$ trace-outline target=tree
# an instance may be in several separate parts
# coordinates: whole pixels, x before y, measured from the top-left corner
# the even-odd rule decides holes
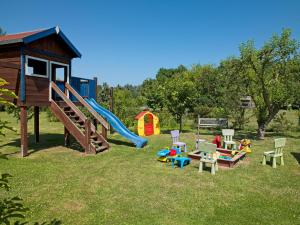
[[[257,135],[259,139],[264,139],[265,132],[266,128],[279,111],[280,109],[293,103],[296,96],[294,90],[299,89],[300,74],[299,57],[299,43],[295,40],[291,38],[291,31],[286,29],[282,32],[281,36],[275,35],[260,49],[255,49],[253,41],[250,41],[240,46],[240,59],[243,66],[243,74],[246,80],[249,84],[249,92],[256,106],[256,117],[258,126]]]
[[[187,71],[187,68],[185,66],[181,65],[177,66],[179,67],[173,69],[173,68],[170,69],[160,68],[156,76],[156,79],[161,82],[165,81],[165,80],[173,77],[177,75],[178,74],[182,74],[182,73]]]
[[[164,94],[163,90],[164,90],[163,84],[154,79],[147,79],[143,82],[142,86],[141,91],[142,96],[145,98],[146,104],[146,105],[154,111],[160,111],[163,109],[165,101]]]
[[[0,224],[6,224],[8,225],[13,224],[15,225],[28,224],[28,222],[20,222],[19,219],[25,219],[25,214],[29,209],[24,206],[21,198],[16,196],[11,198],[9,197],[0,198]],[[3,87],[3,86],[8,84],[4,79],[0,78],[0,104],[7,106],[14,107],[13,103],[9,102],[7,98],[17,98],[15,93]],[[10,174],[4,173],[0,175],[0,189],[4,189],[6,191],[10,190],[9,182],[9,178],[12,177]],[[5,136],[4,129],[14,129],[8,126],[8,122],[0,119],[0,135]],[[62,223],[58,220],[55,219],[50,222],[39,223],[37,222],[33,224],[37,225],[59,225]],[[7,157],[0,153],[0,158],[7,159]]]
[[[198,65],[194,65],[190,71],[188,71],[189,79],[195,84],[196,92],[196,106],[194,109],[195,113],[202,117],[207,116],[212,113],[214,109],[220,107],[220,101],[222,94],[223,89],[222,88],[222,82],[219,77],[218,71],[219,70],[212,65],[203,65],[205,66]]]
[[[134,95],[134,92],[126,88],[122,87],[118,87],[114,88],[114,112],[126,126],[133,126],[135,121],[134,117],[135,117],[138,112],[139,112],[142,105],[143,104],[141,100],[142,100],[141,96],[138,96]]]
[[[6,99],[11,98],[17,98],[17,97],[14,92],[11,91],[5,88],[3,88],[3,86],[9,84],[4,79],[0,78],[0,105],[3,105],[7,107],[15,107],[14,104],[13,104]],[[5,129],[13,130],[13,128],[9,126],[8,127],[8,122],[0,119],[0,135],[4,136],[5,135],[4,130]]]
[[[218,67],[219,78],[222,84],[220,88],[222,88],[222,93],[220,101],[220,104],[224,109],[231,119],[233,119],[233,128],[243,129],[245,124],[249,121],[250,115],[246,116],[246,109],[240,107],[241,102],[241,98],[243,98],[249,95],[249,84],[246,78],[243,74],[242,67],[241,59],[233,57],[228,58],[228,59],[221,61],[219,68]]]
[[[17,225],[21,225],[30,224],[27,222],[23,222],[19,221],[25,219],[25,213],[30,210],[23,205],[23,201],[20,197],[14,196],[16,197],[8,197],[0,198],[0,224],[4,224],[8,225],[12,224]],[[9,185],[9,180],[12,176],[9,174],[5,173],[0,175],[0,189],[4,189],[7,193],[11,188]],[[62,225],[61,221],[57,220],[58,219],[54,219],[49,222],[41,222],[43,223],[36,222],[32,224],[36,225]]]
[[[2,36],[6,34],[6,33],[0,26],[0,36]]]
[[[110,100],[110,89],[111,89],[109,85],[105,82],[101,85],[98,85],[97,92],[97,101],[101,103],[101,105],[106,106],[104,107],[109,108]]]
[[[182,120],[183,116],[188,110],[192,110],[195,104],[196,91],[194,83],[185,76],[181,75],[178,75],[170,79],[169,78],[165,85],[165,89],[164,91],[165,93],[166,105],[169,111],[174,117],[179,124],[180,125],[179,129],[182,130]]]

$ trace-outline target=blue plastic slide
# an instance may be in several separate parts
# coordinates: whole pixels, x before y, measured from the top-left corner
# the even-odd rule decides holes
[[[113,113],[101,106],[92,98],[90,99],[85,99],[86,102],[98,113],[104,118],[108,121],[108,122],[113,128],[116,131],[125,138],[127,139],[136,145],[137,148],[141,148],[145,145],[147,144],[147,139],[142,138],[132,132],[120,121],[118,117],[116,117]]]

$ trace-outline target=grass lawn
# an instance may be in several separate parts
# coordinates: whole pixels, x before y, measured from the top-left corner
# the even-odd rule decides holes
[[[285,166],[274,169],[268,165],[263,167],[260,162],[263,151],[272,150],[272,139],[276,136],[269,136],[263,141],[253,141],[253,153],[233,169],[220,168],[214,177],[208,171],[198,174],[198,163],[194,162],[182,170],[161,163],[156,160],[156,152],[163,147],[170,145],[170,134],[165,134],[150,137],[148,146],[138,151],[118,135],[111,136],[111,149],[99,155],[84,156],[80,151],[63,147],[63,124],[53,122],[49,123],[43,113],[41,119],[41,135],[39,144],[34,144],[32,135],[30,139],[30,156],[23,158],[19,158],[19,134],[8,131],[5,139],[1,137],[0,146],[0,151],[9,155],[9,160],[0,160],[0,172],[7,172],[13,175],[11,182],[12,189],[8,194],[13,196],[17,195],[23,198],[25,205],[31,209],[27,216],[29,221],[45,221],[57,218],[64,224],[96,225],[101,224],[228,224],[288,224],[300,224],[300,133],[294,132],[288,136],[287,145],[285,149]],[[188,142],[188,150],[194,150],[195,133],[182,133],[182,141]],[[18,126],[15,120],[1,112],[0,117],[9,119],[14,126]],[[29,133],[33,131],[33,121],[29,121]],[[208,140],[213,140],[213,135],[201,135]],[[8,193],[1,191],[2,196]],[[74,148],[79,149],[75,144]]]

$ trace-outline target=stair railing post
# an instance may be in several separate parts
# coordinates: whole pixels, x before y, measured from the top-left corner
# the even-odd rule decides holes
[[[90,146],[91,132],[91,121],[88,119],[86,119],[85,122],[85,139],[86,137],[85,141],[86,139],[85,148],[85,152],[86,154],[90,154],[91,152]]]
[[[102,124],[102,132],[101,133],[104,139],[107,140],[107,130]]]

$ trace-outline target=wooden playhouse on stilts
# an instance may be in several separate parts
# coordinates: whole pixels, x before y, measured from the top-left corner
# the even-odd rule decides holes
[[[70,136],[71,134],[85,150],[85,153],[95,153],[108,149],[107,135],[108,123],[84,101],[84,97],[91,98],[96,98],[97,78],[92,79],[88,79],[72,76],[72,59],[81,57],[80,53],[57,26],[53,28],[15,34],[0,36],[0,77],[10,83],[4,87],[16,93],[19,99],[11,99],[20,109],[21,152],[22,157],[28,155],[27,124],[27,109],[34,106],[34,132],[36,142],[39,142],[39,111],[40,107],[49,107],[54,114],[64,126],[64,135],[65,145],[69,146]],[[82,106],[86,108],[94,118],[92,123],[80,110],[77,106]],[[102,126],[101,132],[97,131],[97,123]]]

